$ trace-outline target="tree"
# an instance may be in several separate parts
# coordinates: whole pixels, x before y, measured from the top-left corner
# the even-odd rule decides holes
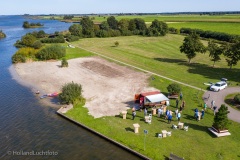
[[[131,19],[129,22],[128,30],[129,29],[131,31],[137,30],[136,29],[136,25],[134,19]]]
[[[150,28],[154,29],[158,31],[158,35],[162,35],[162,36],[166,35],[166,34],[168,31],[168,26],[165,22],[159,21],[155,19],[152,23],[150,27]]]
[[[107,22],[110,28],[114,30],[118,29],[118,22],[115,18],[114,16],[111,16],[107,18]]]
[[[118,23],[118,27],[121,31],[122,32],[127,31],[129,26],[129,20],[127,19],[121,19]]]
[[[21,38],[21,44],[27,47],[32,47],[35,41],[36,41],[36,37],[35,37],[32,35],[30,34],[28,34],[24,36]]]
[[[213,68],[214,66],[216,61],[220,61],[221,60],[220,56],[223,52],[223,49],[217,45],[217,44],[210,40],[208,43],[208,45],[207,49],[209,52],[209,57],[211,57],[211,61],[215,62],[213,64]]]
[[[69,27],[69,31],[71,34],[72,35],[80,37],[82,37],[82,26],[79,24],[74,24]]]
[[[233,65],[234,66],[237,65],[237,64],[240,59],[240,40],[236,41],[235,43],[231,44],[225,44],[224,47],[224,55],[226,56],[226,60],[231,70]]]
[[[222,104],[215,116],[214,119],[213,127],[219,130],[223,130],[227,129],[227,128],[229,124],[229,122],[227,114],[229,113],[228,108],[228,107],[223,104]]]
[[[206,48],[204,46],[201,42],[198,35],[195,32],[191,34],[184,38],[184,42],[183,43],[181,47],[180,45],[180,52],[184,52],[186,55],[189,61],[187,62],[191,63],[191,59],[195,57],[196,56],[196,52],[204,53],[206,52]]]
[[[73,104],[75,101],[83,99],[82,98],[82,86],[79,84],[73,82],[71,83],[65,84],[62,88],[62,90],[60,94],[59,93],[59,98],[61,102],[61,103],[66,104],[71,104],[69,103]]]
[[[175,83],[170,84],[167,88],[168,92],[172,95],[179,94],[181,92],[181,88],[179,84]]]
[[[103,21],[100,25],[100,27],[99,25],[100,29],[108,31],[110,28],[110,27],[107,21]]]
[[[89,17],[83,17],[80,22],[80,23],[82,26],[82,32],[85,37],[94,37],[94,24],[92,20],[91,21]]]

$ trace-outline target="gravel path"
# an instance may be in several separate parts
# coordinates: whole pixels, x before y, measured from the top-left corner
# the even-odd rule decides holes
[[[236,92],[240,93],[240,87],[229,87],[225,89],[218,92],[209,91],[205,92],[205,94],[203,96],[204,101],[207,103],[207,106],[211,107],[211,101],[214,100],[215,102],[215,104],[218,108],[222,105],[220,104],[225,104],[228,106],[228,110],[231,112],[228,114],[228,118],[236,122],[239,122],[240,124],[240,111],[238,111],[229,106],[224,102],[225,97],[229,94],[236,93]],[[210,93],[210,97],[211,98],[207,99],[209,95]]]

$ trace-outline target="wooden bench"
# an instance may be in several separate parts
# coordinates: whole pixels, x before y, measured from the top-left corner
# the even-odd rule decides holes
[[[170,153],[169,160],[184,160],[184,158],[182,158],[172,153]]]

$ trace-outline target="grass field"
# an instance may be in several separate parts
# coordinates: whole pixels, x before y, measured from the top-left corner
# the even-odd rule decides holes
[[[82,39],[77,42],[72,43],[76,46],[79,46],[89,50],[97,52],[102,54],[136,66],[168,77],[201,88],[206,89],[206,86],[202,84],[205,82],[215,82],[219,80],[224,77],[230,81],[232,85],[236,85],[239,81],[240,73],[240,64],[234,66],[232,70],[230,70],[223,56],[220,62],[215,63],[215,68],[212,67],[213,62],[210,59],[208,53],[202,54],[200,53],[193,59],[191,64],[187,64],[188,60],[185,55],[179,51],[179,47],[182,43],[184,37],[180,35],[175,35],[169,34],[164,37],[146,37],[136,36],[124,37],[104,38],[100,39],[98,38],[94,38]],[[120,42],[118,47],[114,47],[114,42],[116,41]],[[208,42],[204,42],[205,46]]]
[[[177,23],[178,22],[174,23],[168,23],[169,28],[170,27],[173,27],[179,29],[185,27],[185,28],[200,29],[207,31],[208,30],[218,32],[222,32],[231,34],[240,35],[240,23],[235,23],[217,22],[181,22]]]
[[[208,110],[205,114],[204,119],[197,121],[193,118],[194,110],[197,106],[201,110],[200,104],[202,103],[201,97],[202,93],[190,88],[182,86],[183,93],[184,97],[183,97],[186,102],[186,107],[183,111],[181,120],[184,124],[189,126],[189,130],[187,132],[183,130],[173,130],[170,125],[174,124],[177,125],[175,114],[173,114],[173,120],[171,124],[168,124],[164,117],[158,118],[155,114],[153,117],[152,123],[150,124],[145,123],[143,119],[144,113],[137,110],[137,115],[134,121],[131,118],[131,110],[128,110],[127,119],[123,120],[121,116],[117,115],[114,117],[106,117],[94,119],[93,117],[88,115],[88,110],[80,105],[74,105],[74,109],[70,110],[66,115],[71,118],[80,122],[105,135],[155,160],[164,160],[171,152],[188,160],[201,160],[209,159],[213,160],[226,159],[238,159],[240,155],[239,149],[240,131],[240,126],[238,123],[232,122],[229,128],[232,135],[227,137],[217,138],[210,133],[207,128],[213,124],[213,114],[212,110]],[[163,93],[167,93],[166,86],[172,82],[156,77],[156,80],[149,80],[150,85],[160,89]],[[172,131],[172,135],[173,136],[161,139],[157,138],[157,133],[161,133],[162,130]],[[139,133],[135,134],[133,131],[133,123],[139,123],[140,125]],[[169,109],[173,111],[175,110],[175,101],[171,100]],[[145,151],[144,148],[144,129],[149,130],[146,138]],[[150,108],[148,113],[151,112]]]
[[[171,152],[183,157],[187,160],[212,159],[210,160],[229,159],[239,159],[240,155],[239,149],[240,134],[240,124],[235,122],[231,122],[229,129],[231,136],[219,138],[216,138],[206,129],[212,125],[214,116],[212,110],[207,111],[203,120],[197,121],[193,118],[194,110],[197,106],[201,111],[203,102],[201,97],[203,92],[183,86],[181,86],[186,103],[186,107],[183,111],[181,121],[189,126],[189,131],[171,129],[171,124],[167,124],[167,121],[163,118],[153,117],[152,124],[146,124],[143,119],[144,113],[138,111],[135,120],[131,120],[131,111],[129,110],[127,116],[127,120],[123,120],[118,114],[114,117],[105,117],[95,119],[87,114],[88,110],[80,104],[74,106],[74,109],[69,111],[66,115],[121,143],[155,160],[162,160],[169,156]],[[212,68],[212,63],[209,59],[208,54],[199,54],[193,59],[192,64],[188,65],[186,55],[179,52],[179,47],[182,43],[184,37],[179,35],[168,35],[164,37],[145,37],[133,36],[129,37],[99,38],[93,38],[83,39],[73,43],[73,45],[82,47],[105,55],[136,66],[174,79],[183,82],[206,89],[202,82],[210,82],[219,81],[220,78],[225,77],[229,79],[233,85],[239,82],[240,72],[240,66],[239,64],[231,70],[227,66],[224,58],[216,64],[216,68]],[[155,80],[149,79],[149,84],[167,94],[166,88],[171,82],[165,79],[161,78],[155,76]],[[155,136],[162,130],[172,131],[172,136],[166,138],[160,139]],[[140,123],[140,134],[133,133],[133,123]],[[149,132],[146,138],[146,150],[144,150],[144,129],[147,129]],[[169,109],[175,111],[175,101],[171,100]],[[178,124],[174,114],[172,124]],[[118,41],[120,45],[117,47],[113,46],[115,41]],[[82,50],[75,50],[81,54]],[[67,51],[68,55],[71,50]]]

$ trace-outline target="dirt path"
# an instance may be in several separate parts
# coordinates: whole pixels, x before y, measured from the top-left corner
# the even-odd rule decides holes
[[[236,122],[239,122],[240,124],[240,111],[238,111],[229,106],[224,102],[225,97],[230,94],[240,92],[240,87],[229,87],[225,89],[218,92],[209,91],[205,92],[205,93],[203,97],[205,99],[204,101],[208,104],[206,105],[211,106],[211,101],[214,100],[217,107],[219,108],[222,105],[220,104],[225,104],[228,106],[228,110],[231,112],[228,114],[228,118]],[[210,93],[210,97],[207,101],[207,98],[209,95]]]

